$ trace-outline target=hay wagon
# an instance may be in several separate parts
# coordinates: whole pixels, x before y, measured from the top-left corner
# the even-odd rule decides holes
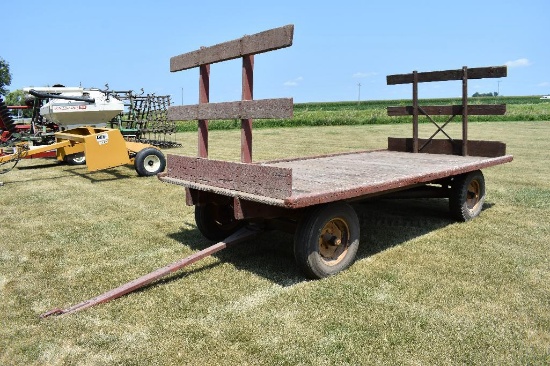
[[[360,230],[358,218],[350,203],[375,197],[448,197],[451,214],[463,222],[480,214],[485,198],[485,182],[481,169],[511,161],[513,156],[506,155],[504,143],[489,141],[467,141],[467,115],[478,114],[504,114],[506,105],[467,105],[467,79],[506,76],[506,67],[490,67],[392,75],[387,77],[388,84],[413,84],[413,105],[405,107],[388,107],[389,115],[411,115],[413,119],[413,138],[389,138],[387,150],[365,151],[255,163],[252,162],[252,118],[288,118],[292,116],[292,99],[252,100],[253,54],[292,45],[293,26],[286,26],[177,56],[171,58],[171,72],[200,67],[200,103],[196,105],[171,107],[169,118],[180,120],[199,120],[199,157],[168,155],[166,172],[158,176],[162,181],[186,187],[186,203],[195,206],[195,219],[198,228],[205,237],[212,240],[222,240],[240,228],[252,224],[262,229],[278,228],[289,229],[295,233],[294,251],[297,263],[307,277],[320,278],[337,273],[352,264],[359,244]],[[209,64],[237,57],[243,57],[243,98],[240,102],[208,103]],[[241,163],[208,159],[207,120],[222,118],[242,120]],[[418,106],[418,82],[463,80],[462,106]],[[428,139],[418,138],[418,116],[427,116],[437,127],[437,132]],[[463,139],[455,140],[445,133],[444,127],[457,115],[462,117]],[[430,115],[451,115],[444,125],[437,124]],[[433,139],[438,132],[444,133],[449,139]]]
[[[388,84],[413,84],[413,102],[411,106],[388,107],[388,115],[412,115],[413,125],[413,138],[388,138],[388,149],[363,151],[262,162],[252,162],[252,130],[253,118],[291,118],[293,111],[293,100],[289,98],[253,100],[253,76],[254,54],[291,46],[294,27],[289,25],[173,57],[170,63],[172,72],[198,67],[200,71],[199,84],[199,105],[171,106],[167,117],[173,120],[198,120],[198,157],[167,155],[167,171],[158,175],[161,181],[182,186],[186,193],[186,204],[194,206],[196,226],[206,238],[218,242],[192,255],[94,298],[63,310],[55,309],[42,316],[71,313],[121,296],[223,249],[229,245],[252,237],[263,231],[277,229],[294,232],[294,251],[297,265],[308,278],[321,278],[335,274],[352,264],[359,246],[360,226],[358,217],[351,203],[378,197],[429,197],[448,198],[450,211],[457,220],[466,221],[480,215],[485,198],[485,180],[481,169],[512,161],[513,157],[506,154],[506,145],[501,142],[468,140],[468,115],[504,114],[506,105],[467,105],[467,79],[506,76],[506,67],[490,67],[392,75],[387,77]],[[208,119],[241,119],[241,163],[208,159]],[[242,101],[209,104],[210,64],[237,58],[243,58]],[[450,106],[420,106],[418,102],[418,83],[445,80],[463,80],[462,104]],[[438,128],[428,139],[418,138],[418,116],[425,116]],[[462,117],[462,139],[452,139],[443,129],[456,116]],[[438,123],[429,115],[450,115],[444,124]],[[439,133],[445,134],[448,139],[433,139]]]

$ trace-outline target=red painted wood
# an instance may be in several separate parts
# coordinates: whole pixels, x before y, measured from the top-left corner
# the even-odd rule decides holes
[[[201,65],[200,68],[199,91],[199,103],[204,104],[209,103],[210,69],[210,65]],[[198,156],[206,158],[208,157],[208,120],[200,119],[198,122]]]

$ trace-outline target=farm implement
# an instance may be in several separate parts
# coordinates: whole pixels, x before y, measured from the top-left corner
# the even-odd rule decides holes
[[[170,105],[170,96],[161,96],[153,94],[137,94],[132,91],[113,91],[113,96],[124,103],[125,108],[125,112],[120,114],[109,122],[111,128],[118,128],[127,140],[145,143],[164,148],[180,147],[181,144],[170,138],[176,131],[176,121],[168,120],[167,115],[167,110]]]
[[[56,143],[34,147],[25,142],[21,142],[15,145],[11,154],[0,156],[0,164],[17,163],[20,159],[43,153],[47,151],[56,150],[57,159],[72,164],[78,164],[85,163],[90,172],[106,169],[133,163],[137,172],[141,176],[151,176],[163,171],[166,163],[164,155],[159,149],[151,145],[125,141],[119,130],[113,129],[90,127],[80,127],[55,134]]]
[[[123,102],[98,89],[55,87],[28,89],[29,94],[35,98],[33,102],[33,122],[28,129],[22,129],[13,122],[4,103],[0,101],[3,136],[2,150],[0,156],[0,166],[12,164],[11,168],[4,169],[0,172],[4,173],[14,168],[20,159],[36,156],[42,156],[46,153],[55,152],[54,156],[60,161],[75,165],[85,164],[90,172],[133,163],[139,176],[151,176],[163,171],[166,163],[164,154],[153,145],[125,139],[120,129],[98,127],[94,125],[104,125],[124,111]],[[50,101],[44,105],[39,102],[46,99]]]
[[[354,262],[360,239],[360,221],[351,203],[377,198],[448,198],[450,215],[459,221],[470,221],[481,213],[485,198],[485,181],[481,169],[512,161],[514,157],[506,154],[506,145],[501,142],[468,140],[468,114],[504,114],[506,105],[468,105],[467,84],[469,79],[505,77],[507,73],[506,67],[489,67],[391,75],[387,77],[387,84],[413,84],[413,106],[388,107],[388,115],[411,115],[413,120],[413,138],[388,138],[388,149],[306,157],[265,162],[252,162],[252,119],[271,118],[291,118],[293,111],[293,100],[289,98],[253,100],[253,77],[254,55],[292,45],[294,26],[288,25],[170,58],[170,70],[174,72],[199,67],[199,104],[169,107],[168,118],[174,120],[198,120],[198,157],[167,155],[167,171],[158,175],[160,181],[185,187],[187,205],[194,206],[196,226],[204,237],[217,243],[199,252],[89,300],[65,309],[55,309],[43,314],[42,317],[72,313],[117,298],[236,243],[257,235],[263,231],[278,229],[294,233],[294,254],[297,265],[306,277],[316,279],[333,275],[347,268]],[[241,119],[241,163],[208,159],[208,123],[209,119]],[[209,86],[210,64],[242,57],[242,101],[209,104]],[[462,79],[462,104],[449,106],[421,106],[418,102],[418,83]],[[418,117],[426,118],[436,126],[436,132],[428,138],[420,138],[418,132]],[[462,120],[462,139],[454,139],[443,130],[458,115]],[[451,117],[444,123],[439,123],[430,115],[447,115]],[[441,132],[447,139],[434,139]]]

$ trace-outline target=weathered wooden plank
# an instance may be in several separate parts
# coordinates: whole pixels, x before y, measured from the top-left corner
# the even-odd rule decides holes
[[[259,191],[254,182],[240,186],[241,190],[223,189],[216,186],[235,187],[236,183],[220,182],[217,174],[208,178],[213,184],[200,184],[205,170],[200,170],[184,157],[180,157],[176,160],[168,155],[168,170],[159,177],[162,181],[183,186],[201,192],[218,194],[229,197],[238,197],[245,200],[294,209],[328,202],[374,196],[399,190],[407,189],[423,183],[433,182],[456,175],[512,161],[513,157],[509,155],[493,157],[424,154],[381,150],[284,161],[264,163],[263,166],[288,169],[285,174],[293,174],[285,177],[285,193],[280,193],[278,198],[270,198],[269,191]],[[179,161],[196,173],[179,175],[171,168]],[[226,163],[221,166],[232,170],[237,165],[262,167],[256,164]],[[236,171],[230,175],[221,174],[225,177],[235,178],[240,175],[246,178],[247,171]],[[187,202],[196,204],[202,201],[197,195]],[[284,198],[286,191],[292,184],[292,194]],[[262,183],[270,179],[267,173],[261,178]],[[278,180],[280,176],[272,175],[271,180]],[[205,198],[205,202],[212,202],[211,198]],[[253,190],[254,194],[244,190]],[[198,159],[186,157],[192,160]]]
[[[468,140],[468,155],[473,156],[490,157],[490,158],[503,156],[506,155],[506,143],[495,141]],[[462,140],[454,140],[454,143],[447,139],[433,139],[419,152],[423,153],[434,154],[457,155],[462,155]],[[409,152],[413,152],[413,138],[400,138],[388,137],[388,151]],[[424,146],[429,139],[419,139],[419,147]]]
[[[189,69],[203,65],[215,63],[233,59],[248,55],[256,54],[270,51],[291,46],[293,41],[294,25],[288,25],[258,33],[253,35],[247,35],[241,38],[208,47],[204,47],[194,51],[175,56],[170,59],[170,71],[174,72]]]
[[[456,175],[511,161],[513,157],[509,155],[493,158],[473,156],[440,155],[417,153],[417,154],[384,150],[378,151],[345,154],[331,157],[322,157],[314,159],[296,160],[274,164],[279,167],[291,168],[293,176],[293,193],[291,197],[285,200],[285,207],[297,208],[341,200],[364,198],[383,194],[398,190],[407,189],[419,184],[433,182]]]
[[[463,76],[463,69],[458,69],[456,70],[450,70],[427,72],[421,72],[417,73],[418,77],[418,82],[430,82],[439,81],[458,80],[462,80]],[[471,68],[467,68],[468,78],[469,79],[496,78],[505,77],[507,76],[507,66],[495,66],[491,67]],[[413,83],[413,73],[408,74],[403,74],[387,75],[387,85],[406,84]]]
[[[168,154],[167,159],[167,177],[180,180],[218,188],[244,192],[250,194],[280,199],[288,198],[292,193],[292,170],[288,168],[231,162],[200,158],[175,155]]]
[[[275,99],[250,100],[230,102],[197,104],[195,105],[175,106],[169,107],[167,116],[169,120],[205,120],[228,119],[259,119],[282,118],[292,118],[293,114],[293,98],[277,98]]]
[[[506,104],[480,105],[468,104],[468,115],[504,115],[506,111]],[[449,106],[420,106],[421,109],[427,114],[431,116],[436,115],[462,115],[462,105],[451,105]],[[391,106],[387,108],[388,116],[400,116],[413,115],[414,111],[413,106]],[[420,110],[418,114],[422,114]]]

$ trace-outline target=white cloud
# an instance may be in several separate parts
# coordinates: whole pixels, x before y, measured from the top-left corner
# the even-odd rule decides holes
[[[512,68],[515,67],[523,67],[530,66],[531,64],[531,62],[526,58],[522,58],[515,60],[506,62],[505,65]]]
[[[299,84],[299,82],[303,80],[303,77],[300,76],[292,80],[286,81],[283,85],[288,87],[292,87],[300,85]]]
[[[377,75],[377,73],[375,72],[358,72],[354,74],[353,73],[353,78],[366,78],[368,77]]]
[[[542,87],[546,87],[550,86],[550,82],[542,82],[540,83],[536,86]]]

